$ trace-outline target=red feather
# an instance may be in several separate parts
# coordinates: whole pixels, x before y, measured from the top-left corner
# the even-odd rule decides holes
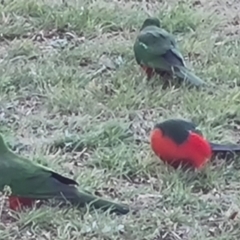
[[[144,70],[146,74],[148,79],[152,79],[151,78],[155,73],[154,69],[148,67],[141,65],[143,66],[141,66],[143,70]]]
[[[156,74],[161,76],[162,77],[170,76],[170,74],[166,71],[154,70],[156,69],[150,68],[146,66],[141,65],[142,70],[143,69],[147,76],[148,81],[149,80]]]
[[[151,146],[155,154],[162,160],[172,166],[176,168],[181,164],[191,166],[199,169],[203,167],[211,157],[212,153],[211,147],[209,143],[201,136],[195,133],[191,133],[186,141],[182,145],[177,145],[173,140],[168,137],[163,135],[160,129],[154,129],[151,134]]]
[[[10,196],[9,199],[9,205],[10,209],[14,210],[15,211],[22,209],[24,207],[32,207],[34,205],[35,201],[35,200],[27,198],[18,197],[12,196]]]

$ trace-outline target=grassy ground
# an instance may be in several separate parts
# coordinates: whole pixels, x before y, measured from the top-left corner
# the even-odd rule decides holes
[[[87,1],[61,1],[7,0],[0,5],[0,129],[13,147],[23,155],[47,165],[59,172],[76,179],[82,188],[117,201],[128,203],[134,211],[125,216],[117,216],[83,210],[44,207],[36,210],[26,210],[20,213],[10,213],[5,207],[1,212],[0,239],[56,239],[60,240],[81,239],[169,239],[209,239],[227,240],[240,238],[240,222],[238,217],[232,217],[239,211],[240,165],[237,160],[226,164],[224,160],[219,160],[209,164],[201,173],[185,173],[181,170],[175,171],[159,162],[146,143],[137,143],[134,138],[147,138],[154,123],[170,117],[180,117],[193,120],[199,124],[204,133],[209,139],[224,142],[235,142],[239,140],[240,118],[239,67],[240,61],[238,20],[237,15],[240,8],[237,1],[169,1],[163,2],[150,0],[148,4],[137,1],[111,1],[105,0]],[[201,90],[170,87],[162,90],[162,82],[156,79],[151,83],[146,82],[143,74],[135,63],[132,47],[137,30],[147,15],[147,12],[161,18],[164,27],[175,34],[188,63],[200,77],[214,86]],[[78,149],[72,151],[70,146],[56,150],[50,147],[54,141],[60,141],[66,137],[80,139],[82,143]]]

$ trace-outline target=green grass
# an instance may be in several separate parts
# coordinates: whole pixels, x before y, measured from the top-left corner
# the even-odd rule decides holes
[[[132,47],[137,32],[147,14],[143,9],[143,3],[136,1],[118,1],[114,2],[105,0],[87,1],[74,0],[64,3],[60,1],[6,0],[0,7],[0,130],[6,137],[11,146],[15,146],[21,154],[48,166],[61,173],[77,180],[82,188],[102,195],[110,199],[129,204],[132,210],[127,216],[108,215],[99,211],[91,211],[44,206],[39,209],[28,209],[19,213],[11,213],[5,207],[1,213],[0,239],[57,239],[61,240],[88,239],[164,239],[168,240],[187,239],[231,240],[240,238],[238,217],[233,220],[228,216],[239,211],[240,200],[239,189],[240,176],[238,160],[226,163],[221,159],[210,164],[200,173],[176,171],[162,164],[153,154],[149,145],[135,139],[147,139],[154,123],[172,117],[180,117],[192,120],[198,124],[208,139],[224,142],[238,142],[240,135],[238,135],[240,111],[239,76],[240,42],[232,24],[233,16],[223,17],[221,6],[199,6],[190,1],[171,1],[172,4],[153,2],[149,5],[151,13],[160,18],[164,27],[175,34],[187,62],[201,78],[213,86],[206,89],[189,89],[185,86],[163,89],[161,80],[156,78],[150,83],[145,81],[144,75],[135,62]],[[57,42],[56,38],[63,38],[62,42]],[[231,26],[232,34],[228,34]],[[63,140],[69,142],[64,145]],[[56,145],[62,148],[57,150]]]

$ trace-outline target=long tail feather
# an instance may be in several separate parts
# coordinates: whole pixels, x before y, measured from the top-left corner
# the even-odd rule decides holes
[[[123,204],[119,204],[93,195],[87,192],[82,191],[78,191],[78,190],[75,186],[71,186],[63,184],[59,182],[54,179],[50,179],[52,180],[51,185],[56,187],[55,188],[56,192],[52,192],[53,194],[49,193],[48,197],[45,194],[45,197],[49,198],[54,198],[58,200],[62,201],[66,200],[73,204],[73,205],[81,207],[86,206],[84,205],[89,204],[92,206],[97,209],[101,209],[106,212],[109,208],[111,213],[115,212],[119,214],[126,214],[130,211],[128,205]]]
[[[210,143],[213,153],[223,153],[227,152],[234,153],[240,153],[240,145],[232,144],[219,144],[210,142]]]
[[[106,211],[110,208],[110,212],[114,212],[120,214],[126,214],[129,212],[129,208],[127,205],[123,204],[114,203],[114,202],[104,199],[100,198],[96,196],[81,192],[78,191],[77,194],[78,198],[78,202],[73,201],[73,204],[76,203],[78,204],[79,202],[80,201],[84,203],[85,204],[89,204],[91,203],[93,207]]]
[[[176,71],[174,72],[176,76],[184,80],[185,80],[194,85],[197,86],[205,85],[206,83],[201,79],[191,72],[184,67],[179,67],[179,71]]]

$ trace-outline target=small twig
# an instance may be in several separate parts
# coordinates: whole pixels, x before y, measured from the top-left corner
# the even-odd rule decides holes
[[[105,65],[103,66],[91,75],[90,78],[91,80],[97,76],[103,73],[107,70],[107,68]]]
[[[3,208],[5,204],[5,199],[9,196],[11,195],[11,188],[8,186],[4,186],[3,192],[3,196],[0,206],[0,220],[2,218]]]
[[[34,35],[33,35],[31,39],[33,40],[31,41],[38,41],[36,40],[41,41],[46,41],[46,37],[45,39],[43,31],[40,31],[40,32]]]
[[[177,239],[181,240],[182,239],[176,232],[172,231],[171,232]]]
[[[79,152],[78,156],[81,157],[87,150],[86,146],[85,148],[82,148],[84,149],[80,152]],[[73,152],[78,148],[78,144],[73,148]]]
[[[149,17],[152,17],[152,12],[151,14],[147,8],[147,4],[146,0],[143,0],[142,4],[143,2],[143,9]]]
[[[6,195],[4,193],[2,199],[0,206],[0,220],[2,217],[3,207],[4,207]]]

